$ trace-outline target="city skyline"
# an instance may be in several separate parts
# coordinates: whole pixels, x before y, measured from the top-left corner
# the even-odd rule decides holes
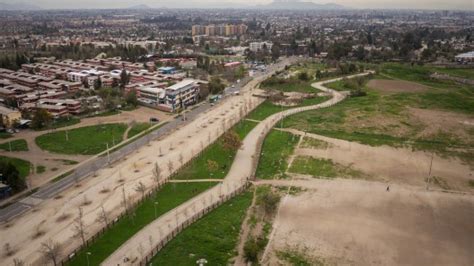
[[[241,0],[229,0],[225,1],[205,0],[197,0],[171,1],[167,0],[163,1],[149,0],[136,1],[126,0],[112,1],[114,0],[103,0],[99,1],[85,0],[80,2],[68,0],[61,1],[55,0],[19,1],[13,0],[2,0],[0,4],[17,5],[23,4],[36,6],[43,9],[99,9],[122,8],[126,8],[139,5],[145,5],[152,8],[161,8],[165,7],[170,8],[227,8],[243,8],[268,4],[272,2],[271,0],[261,0],[257,1]],[[437,0],[428,0],[414,1],[404,0],[395,2],[391,1],[361,0],[352,1],[348,0],[330,0],[328,1],[299,1],[302,2],[311,2],[317,4],[328,4],[328,3],[341,5],[348,8],[363,9],[407,9],[460,10],[474,10],[474,5],[473,1],[467,0],[455,0],[451,1]]]

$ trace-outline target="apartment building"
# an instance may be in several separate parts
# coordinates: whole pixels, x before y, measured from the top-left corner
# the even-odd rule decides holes
[[[251,42],[249,45],[249,50],[253,52],[257,52],[264,49],[265,47],[269,52],[274,44],[270,42]]]
[[[61,80],[51,80],[53,81],[46,82],[42,82],[38,83],[38,88],[41,90],[47,90],[64,91],[71,92],[76,91],[82,86],[82,82],[72,82]]]
[[[170,112],[174,112],[185,107],[196,103],[199,90],[199,86],[196,80],[188,79],[190,80],[184,80],[174,85],[165,88],[155,87],[140,87],[136,89],[139,102],[148,106],[154,107],[160,110]]]
[[[246,33],[248,28],[245,24],[235,25],[230,24],[220,25],[211,25],[213,24],[205,26],[199,25],[193,25],[192,28],[192,35],[195,36],[203,35],[210,36],[233,36],[242,35]]]

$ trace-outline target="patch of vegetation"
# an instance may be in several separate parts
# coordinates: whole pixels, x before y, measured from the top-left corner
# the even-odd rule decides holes
[[[21,178],[24,178],[28,176],[30,172],[31,164],[29,161],[24,160],[16,158],[8,157],[4,156],[0,156],[0,163],[9,163],[13,164],[18,171]]]
[[[5,132],[0,132],[0,139],[5,139],[9,138],[13,136],[11,133]]]
[[[54,159],[55,161],[59,161],[63,163],[65,165],[73,165],[78,164],[78,162],[73,160],[63,159]]]
[[[287,78],[289,79],[275,77],[271,77],[261,83],[260,88],[267,90],[276,90],[284,92],[294,92],[313,93],[317,90],[311,86],[311,82],[306,72],[301,73],[306,73],[306,77],[300,74],[298,78]]]
[[[135,123],[131,128],[128,133],[127,138],[131,138],[136,135],[150,128],[151,126],[151,124],[146,122],[144,123]]]
[[[46,167],[42,165],[37,165],[36,168],[36,173],[39,174],[44,173],[46,171]]]
[[[6,151],[11,151],[13,152],[18,151],[29,151],[27,143],[24,139],[18,139],[12,141],[0,144],[0,149],[2,149]]]
[[[164,247],[153,259],[151,264],[156,265],[196,265],[196,261],[201,258],[205,258],[208,262],[208,265],[228,265],[230,259],[236,255],[235,249],[239,235],[241,225],[244,219],[247,209],[250,205],[252,200],[252,192],[246,192],[228,201],[199,220],[187,228],[179,234]]]
[[[151,197],[142,202],[134,211],[134,218],[130,218],[129,216],[125,216],[116,223],[112,225],[100,236],[86,248],[82,249],[67,265],[87,265],[87,253],[89,252],[94,255],[89,256],[90,261],[90,265],[98,265],[110,255],[125,242],[144,227],[155,219],[155,206],[158,217],[178,206],[191,198],[215,185],[215,183],[199,182],[201,183],[169,183],[165,185],[158,191],[154,197]],[[213,225],[219,220],[211,220]],[[226,215],[231,214],[226,211]],[[185,259],[188,255],[186,253]]]
[[[331,145],[331,144],[325,141],[310,137],[304,137],[299,147],[302,148],[309,148],[322,149],[326,149],[330,147]]]
[[[451,188],[448,183],[445,179],[437,176],[433,176],[426,181],[430,183],[431,183],[441,188],[441,189],[448,190]]]
[[[189,164],[185,167],[181,169],[177,175],[173,176],[173,179],[179,179],[183,180],[194,179],[223,179],[229,171],[237,151],[233,149],[231,150],[225,148],[223,136],[221,138],[206,148],[202,154],[197,157]],[[240,138],[242,140],[257,123],[245,120],[237,124],[233,129]]]
[[[122,112],[119,110],[115,109],[113,110],[107,110],[107,111],[96,114],[94,114],[92,115],[87,117],[103,117],[115,115],[119,114]]]
[[[435,67],[431,69],[434,72],[442,73],[450,75],[456,77],[469,79],[473,79],[474,75],[474,68],[447,68],[439,67]]]
[[[60,118],[53,120],[52,125],[51,123],[50,129],[55,129],[70,126],[77,124],[81,122],[80,118],[74,117],[63,117],[65,118]]]
[[[302,106],[306,106],[315,105],[323,102],[329,99],[331,97],[315,97],[313,98],[303,99],[302,103],[298,105],[289,107],[287,106],[278,105],[273,103],[269,100],[266,100],[250,113],[247,117],[248,119],[257,120],[261,121],[273,114],[289,109]]]
[[[338,177],[345,178],[364,178],[364,174],[361,172],[353,169],[349,166],[344,166],[340,164],[335,163],[329,159],[324,159],[314,158],[307,156],[297,156],[294,160],[289,170],[290,172],[308,175],[319,178],[334,178]]]
[[[472,188],[474,188],[474,179],[470,179],[468,182],[468,186]]]
[[[290,133],[275,130],[271,130],[265,139],[263,145],[262,150],[257,169],[256,174],[257,177],[263,179],[277,179],[286,177],[285,173],[288,166],[287,160],[292,153],[298,141],[299,137]]]
[[[114,139],[116,144],[117,143],[122,141],[123,134],[126,129],[126,125],[122,124],[105,124],[101,125],[97,125],[78,128],[65,131],[59,131],[42,135],[35,139],[36,144],[42,149],[52,152],[66,154],[76,154],[91,155],[99,153],[106,149],[108,143],[109,147],[112,147]]]
[[[68,176],[73,173],[73,170],[69,170],[71,171],[68,171],[62,174],[57,176],[50,181],[53,182],[53,183],[58,181]],[[56,171],[59,169],[55,168],[52,168],[51,171]]]
[[[308,258],[305,254],[296,250],[286,250],[284,251],[277,251],[277,257],[280,259],[290,264],[288,265],[303,266],[324,266],[325,264],[323,260],[317,260],[312,258]]]

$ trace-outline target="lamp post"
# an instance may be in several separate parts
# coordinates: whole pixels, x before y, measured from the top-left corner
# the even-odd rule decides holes
[[[86,252],[87,264],[87,266],[91,265],[90,264],[89,257],[92,253],[90,252]]]
[[[155,201],[154,204],[155,218],[156,220],[157,216],[157,208],[158,202]]]

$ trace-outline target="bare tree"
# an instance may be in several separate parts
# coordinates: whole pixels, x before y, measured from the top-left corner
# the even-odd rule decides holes
[[[178,161],[180,162],[180,166],[184,165],[183,164],[184,159],[182,153],[180,153],[179,156]]]
[[[58,264],[59,257],[61,253],[61,247],[58,243],[51,241],[53,240],[49,240],[46,242],[42,242],[40,248],[39,252],[43,254],[44,261],[53,263],[54,266],[57,266]]]
[[[146,187],[140,180],[139,183],[136,185],[135,190],[136,191],[141,193],[142,194],[142,198],[144,198],[146,190]]]
[[[25,264],[23,260],[16,258],[13,260],[14,266],[24,266]]]
[[[159,147],[159,157],[162,157],[163,156],[162,149],[163,148]]]
[[[160,183],[161,175],[161,170],[157,162],[156,161],[153,169],[152,172],[155,182],[158,184]]]
[[[102,223],[106,226],[104,227],[108,227],[109,223],[107,212],[106,212],[104,207],[102,206],[104,205],[101,205],[101,209],[97,216],[97,221]]]
[[[153,249],[153,236],[151,235],[150,234],[148,239],[149,241],[150,248]]]
[[[125,189],[123,184],[122,189],[122,205],[124,209],[125,212],[128,213],[127,198],[125,193]]]
[[[9,257],[13,255],[15,253],[10,244],[9,243],[5,243],[4,246],[4,255],[5,257]]]
[[[86,245],[86,241],[85,236],[86,238],[85,224],[83,220],[83,211],[81,207],[79,207],[78,210],[79,213],[77,218],[74,221],[74,226],[75,236],[79,236],[80,237],[82,241],[84,246]]]
[[[168,167],[169,174],[171,174],[174,168],[173,163],[172,161],[168,161],[167,167]]]

